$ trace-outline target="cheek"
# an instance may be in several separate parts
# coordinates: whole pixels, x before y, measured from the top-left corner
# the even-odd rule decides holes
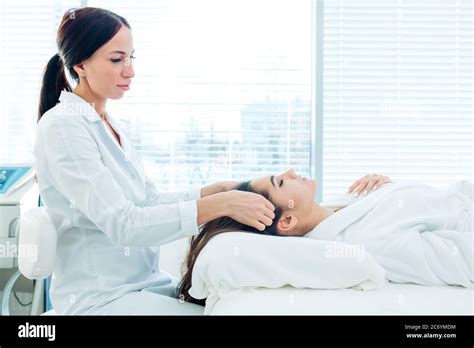
[[[116,86],[120,81],[120,75],[121,69],[118,65],[111,64],[102,64],[102,66],[98,66],[94,78],[94,88],[98,94],[106,98],[110,98],[115,99],[119,98],[125,93]]]
[[[301,209],[306,210],[307,206],[312,204],[313,196],[312,188],[308,186],[298,184],[291,187],[289,187],[289,191],[288,200],[293,203],[296,209]]]
[[[272,202],[277,206],[283,209],[284,210],[288,209],[290,205],[295,205],[291,203],[293,199],[285,193],[280,191],[281,192],[274,192],[271,197]]]
[[[278,205],[285,209],[297,209],[304,208],[312,202],[312,197],[310,187],[305,186],[295,182],[296,183],[289,183],[283,186],[283,190],[277,194],[272,197]]]
[[[111,63],[102,63],[97,65],[94,69],[95,82],[99,85],[104,86],[116,85],[118,78],[120,74],[120,67]]]
[[[122,68],[118,65],[111,65],[113,66],[109,66],[106,70],[105,68],[103,74],[104,79],[104,83],[106,83],[111,86],[116,86],[116,85],[119,81],[120,73]]]
[[[286,187],[283,193],[279,198],[277,202],[284,210],[289,209],[297,209],[300,204],[300,197],[299,192],[290,186]]]

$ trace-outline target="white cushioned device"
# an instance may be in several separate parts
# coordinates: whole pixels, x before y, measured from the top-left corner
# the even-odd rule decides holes
[[[57,240],[57,233],[44,207],[38,207],[28,211],[20,217],[19,226],[18,255],[18,267],[21,273],[28,279],[45,279],[52,273],[55,261]]]

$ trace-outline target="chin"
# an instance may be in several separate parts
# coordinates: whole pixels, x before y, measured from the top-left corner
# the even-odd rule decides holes
[[[123,98],[124,94],[125,93],[121,93],[119,94],[115,94],[110,96],[109,99],[116,100]]]

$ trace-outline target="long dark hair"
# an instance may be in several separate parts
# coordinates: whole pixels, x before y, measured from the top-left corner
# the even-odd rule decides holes
[[[72,88],[67,80],[65,72],[65,67],[67,68],[71,76],[76,81],[80,80],[73,66],[79,64],[89,58],[102,46],[112,39],[123,25],[131,29],[129,24],[126,19],[110,11],[100,8],[86,7],[76,9],[74,8],[67,11],[63,16],[57,32],[56,42],[58,49],[58,53],[51,58],[44,69],[42,84],[41,88],[37,122],[39,122],[44,113],[56,105],[62,90],[72,92]]]
[[[229,217],[222,217],[211,221],[201,226],[199,234],[191,237],[188,253],[183,266],[185,266],[183,278],[178,286],[176,295],[179,299],[187,302],[194,303],[205,306],[205,299],[195,299],[188,293],[192,285],[191,281],[193,268],[197,258],[210,239],[219,234],[227,232],[239,231],[270,235],[279,236],[284,236],[276,231],[276,226],[283,212],[281,208],[276,205],[271,199],[270,195],[266,191],[260,192],[256,192],[251,186],[250,181],[239,183],[239,185],[234,189],[243,191],[259,193],[269,200],[275,207],[275,217],[271,226],[267,226],[264,231],[260,231],[252,227],[236,221]]]

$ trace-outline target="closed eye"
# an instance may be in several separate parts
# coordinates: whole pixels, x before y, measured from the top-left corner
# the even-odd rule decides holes
[[[123,60],[122,58],[113,58],[110,60],[114,63],[117,63]],[[130,55],[130,60],[132,60],[136,58],[136,57],[132,55],[131,57]]]
[[[283,183],[283,179],[282,178],[279,184],[279,187],[282,187]]]

